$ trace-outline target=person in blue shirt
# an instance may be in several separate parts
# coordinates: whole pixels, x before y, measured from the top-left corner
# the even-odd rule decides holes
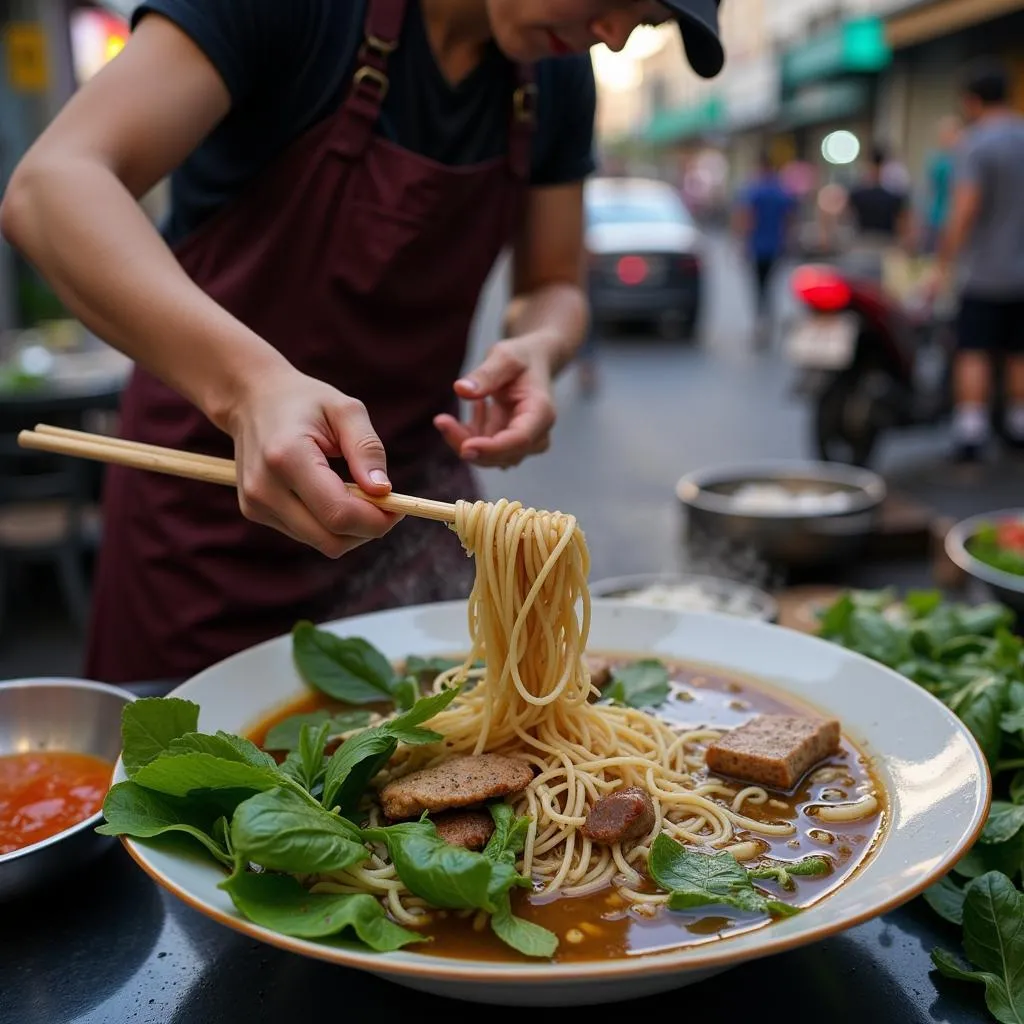
[[[766,338],[771,284],[774,270],[787,245],[791,220],[797,205],[796,199],[784,186],[768,153],[761,153],[758,176],[741,191],[736,213],[736,226],[753,269],[756,285],[758,324],[757,329],[758,340],[762,341]]]
[[[926,247],[929,253],[936,252],[949,215],[953,190],[956,154],[962,135],[962,122],[955,116],[947,116],[939,122],[937,136],[938,146],[929,159],[927,172],[929,196],[926,223],[927,230]]]

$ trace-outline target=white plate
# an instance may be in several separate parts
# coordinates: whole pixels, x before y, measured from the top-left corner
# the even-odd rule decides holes
[[[867,864],[836,892],[796,916],[704,946],[636,958],[578,964],[532,964],[459,961],[406,951],[380,955],[344,945],[325,945],[279,935],[242,919],[217,884],[225,877],[213,863],[129,840],[125,844],[137,862],[155,879],[194,908],[232,928],[290,951],[361,969],[415,988],[448,996],[505,1005],[583,1005],[609,1002],[678,988],[745,961],[816,941],[897,907],[945,874],[975,839],[984,822],[990,798],[989,772],[975,741],[955,717],[925,691],[884,667],[829,643],[790,630],[733,617],[637,607],[610,600],[594,600],[592,647],[686,659],[750,676],[840,719],[848,736],[869,756],[888,793],[889,821]],[[200,729],[241,733],[306,691],[292,663],[290,638],[284,636],[237,655],[193,678],[174,693],[200,704]],[[396,660],[409,654],[440,655],[467,647],[466,604],[459,602],[401,609],[349,619],[331,626],[338,634],[364,637]]]
[[[788,345],[789,360],[801,367],[836,371],[848,368],[853,361],[858,330],[858,321],[855,314],[830,314],[813,316],[803,321],[791,335]]]

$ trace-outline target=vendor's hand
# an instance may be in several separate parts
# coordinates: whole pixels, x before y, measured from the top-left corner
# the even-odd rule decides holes
[[[938,262],[926,276],[923,287],[924,299],[929,307],[933,307],[943,296],[947,294],[951,285],[951,273],[949,268]]]
[[[364,404],[291,368],[268,374],[248,388],[230,417],[228,427],[235,443],[240,508],[247,518],[272,527],[334,559],[388,532],[399,518],[352,494],[328,462],[328,458],[344,457],[357,485],[370,495],[383,496],[391,492],[383,444],[373,429]]]
[[[435,424],[449,445],[466,461],[482,466],[506,468],[518,464],[527,456],[547,451],[556,416],[552,393],[552,340],[542,333],[531,333],[497,343],[482,364],[455,384],[456,395],[474,404],[467,424],[446,413],[435,418]]]

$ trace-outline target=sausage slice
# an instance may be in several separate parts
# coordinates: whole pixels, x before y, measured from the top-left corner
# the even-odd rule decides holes
[[[610,845],[644,837],[654,826],[656,814],[652,800],[645,790],[639,787],[630,787],[610,793],[599,799],[591,810],[582,829],[583,834],[593,842],[605,845]]]

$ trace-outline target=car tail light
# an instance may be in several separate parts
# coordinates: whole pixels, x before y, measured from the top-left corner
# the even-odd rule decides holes
[[[637,285],[643,282],[648,275],[648,265],[646,260],[639,256],[623,256],[618,261],[616,270],[619,280],[626,285]]]
[[[809,307],[820,312],[835,312],[846,308],[850,303],[852,296],[852,289],[839,274],[828,268],[811,266],[797,268],[792,277],[791,286],[796,296]]]

